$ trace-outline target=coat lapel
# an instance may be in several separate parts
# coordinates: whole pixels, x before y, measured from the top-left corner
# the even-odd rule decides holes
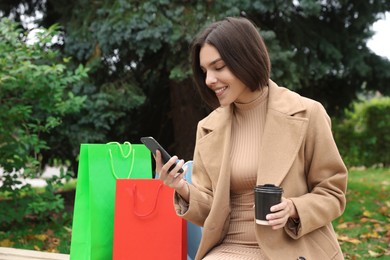
[[[262,145],[260,152],[257,180],[257,185],[269,183],[279,185],[283,180],[296,157],[306,132],[308,119],[300,117],[294,117],[294,114],[304,111],[306,108],[301,104],[299,95],[284,88],[278,87],[274,82],[270,81],[269,88],[269,96],[265,126],[262,138]],[[207,172],[217,174],[210,178],[223,176],[224,184],[230,180],[230,163],[231,135],[232,107],[231,107],[220,108],[215,111],[213,116],[207,118],[202,127],[205,134],[198,142],[198,147],[202,160],[208,167]]]
[[[213,112],[213,116],[207,119],[208,121],[203,124],[202,130],[206,134],[198,141],[198,149],[204,165],[207,165],[207,170],[210,174],[210,178],[216,178],[223,177],[223,185],[230,182],[230,161],[231,133],[232,111],[232,106],[228,107],[220,108],[218,110]],[[218,185],[220,185],[222,181],[217,181]],[[229,187],[230,185],[225,186]]]
[[[261,185],[269,183],[270,184],[280,185],[287,173],[296,157],[304,137],[307,127],[308,120],[306,118],[296,117],[292,116],[296,113],[305,110],[300,101],[297,94],[291,92],[284,88],[280,88],[270,80],[269,98],[264,132],[262,138],[262,146],[260,151],[259,166],[257,176],[257,184]]]

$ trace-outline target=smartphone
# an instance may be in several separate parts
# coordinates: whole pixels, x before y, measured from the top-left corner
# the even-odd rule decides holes
[[[156,150],[158,150],[161,152],[162,158],[164,164],[169,161],[169,160],[171,157],[161,145],[152,137],[141,137],[141,142],[154,154],[152,155],[156,155]],[[180,168],[176,177],[180,174],[183,173],[183,169],[181,168]],[[172,170],[176,165],[176,163],[172,165],[168,171]]]

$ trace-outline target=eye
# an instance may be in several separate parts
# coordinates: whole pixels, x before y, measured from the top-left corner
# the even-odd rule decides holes
[[[220,65],[222,66],[218,66],[215,68],[218,72],[219,71],[223,69],[227,66],[225,65]]]

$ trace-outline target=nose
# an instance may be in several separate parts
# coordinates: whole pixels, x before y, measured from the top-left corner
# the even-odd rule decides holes
[[[208,71],[207,70],[206,75],[205,82],[208,87],[209,85],[209,87],[213,85],[217,82],[217,78],[216,77],[212,72]]]

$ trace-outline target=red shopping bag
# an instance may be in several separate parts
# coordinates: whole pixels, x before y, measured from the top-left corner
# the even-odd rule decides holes
[[[186,221],[176,215],[173,203],[173,189],[166,186],[159,179],[118,179],[116,186],[115,215],[114,220],[114,229],[113,260],[136,260],[140,259],[145,260],[151,259],[170,260],[183,260],[187,259],[187,250]]]

